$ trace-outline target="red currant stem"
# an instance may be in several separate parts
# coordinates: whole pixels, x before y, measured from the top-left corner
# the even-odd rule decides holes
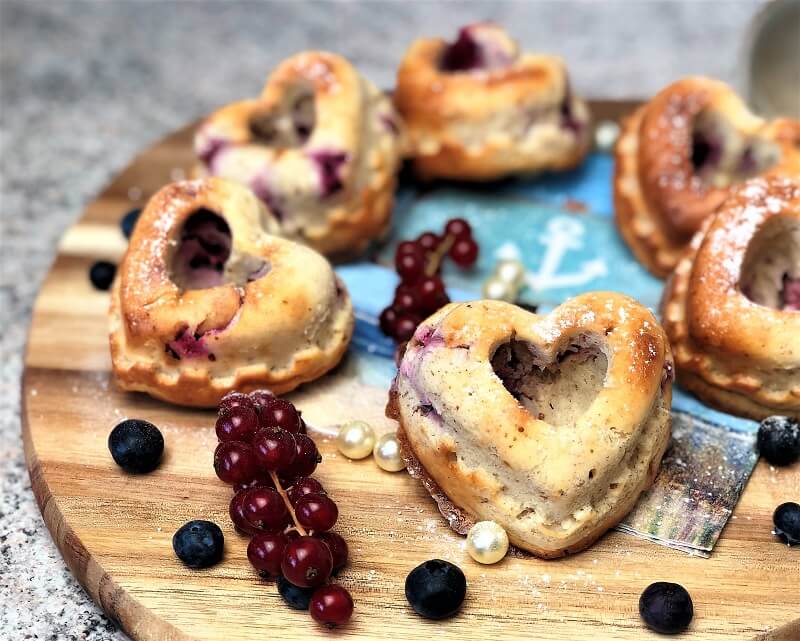
[[[294,523],[295,528],[301,536],[308,536],[308,533],[298,521],[293,507],[286,492],[281,485],[277,473],[274,471],[270,471],[269,473],[277,491],[283,500]]]
[[[430,277],[436,274],[444,257],[448,252],[456,240],[453,236],[447,235],[435,250],[431,253],[424,270],[426,276]]]

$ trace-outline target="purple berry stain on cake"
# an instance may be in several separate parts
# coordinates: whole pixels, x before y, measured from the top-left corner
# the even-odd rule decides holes
[[[196,150],[197,155],[203,164],[214,174],[213,165],[214,161],[219,152],[228,145],[228,141],[221,137],[212,135],[208,135],[203,140]]]
[[[792,278],[788,273],[783,276],[783,286],[781,294],[782,308],[785,311],[800,311],[800,278]]]
[[[439,62],[439,68],[446,72],[462,72],[478,70],[488,70],[499,69],[507,66],[513,61],[513,52],[509,50],[507,43],[495,33],[499,28],[489,23],[478,23],[461,28],[455,41],[445,47]]]
[[[191,332],[187,326],[177,334],[174,340],[170,341],[166,346],[166,351],[174,358],[178,360],[205,357],[209,356],[209,351],[204,342],[202,334],[196,334]]]
[[[267,174],[262,172],[254,177],[250,183],[250,188],[254,193],[267,207],[272,214],[280,221],[285,220],[285,212],[281,201],[281,197],[271,188],[269,178]]]
[[[380,121],[386,130],[395,136],[399,135],[399,127],[395,118],[390,114],[384,113],[380,115]]]
[[[343,151],[327,150],[318,150],[309,152],[310,159],[316,164],[318,171],[320,184],[319,188],[321,197],[326,198],[340,191],[343,187],[343,182],[342,171],[349,158],[349,154]]]

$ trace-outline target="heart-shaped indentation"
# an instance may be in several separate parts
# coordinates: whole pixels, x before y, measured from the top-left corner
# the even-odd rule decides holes
[[[600,342],[589,337],[575,337],[565,351],[559,353],[554,361],[548,359],[545,354],[532,343],[514,339],[498,347],[491,361],[494,372],[517,401],[534,417],[551,425],[558,426],[573,426],[589,408],[602,388],[608,368],[608,360]]]
[[[727,113],[709,108],[701,112],[693,119],[690,158],[694,175],[709,187],[724,188],[765,172],[779,161],[781,154],[780,148],[776,142],[768,137],[768,133],[762,130],[753,132],[750,127],[744,127]]]
[[[750,300],[760,305],[783,311],[800,311],[800,218],[787,216],[777,216],[767,220],[756,232],[748,245],[742,264],[740,281],[742,293]]]
[[[119,270],[119,278],[111,297],[111,345],[115,377],[124,389],[142,390],[181,404],[212,406],[229,390],[266,386],[280,393],[321,375],[336,364],[347,348],[353,323],[350,299],[326,259],[309,248],[272,235],[276,223],[252,191],[231,181],[212,178],[174,183],[157,192],[142,212]]]
[[[388,410],[400,421],[408,453],[434,495],[440,493],[462,518],[450,519],[462,525],[478,520],[492,519],[503,525],[513,543],[542,556],[556,556],[583,548],[622,518],[653,479],[669,437],[672,366],[670,349],[662,328],[648,310],[631,299],[610,292],[581,295],[542,317],[509,304],[487,301],[446,306],[422,324],[408,346],[400,365]]]
[[[227,283],[242,286],[266,275],[270,268],[269,262],[263,258],[240,251],[232,251],[233,247],[231,230],[224,218],[208,209],[201,208],[188,217],[181,232],[177,247],[173,255],[170,276],[171,280],[182,290],[208,289]]]

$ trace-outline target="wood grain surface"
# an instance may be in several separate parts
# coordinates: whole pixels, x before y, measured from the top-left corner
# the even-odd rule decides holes
[[[638,596],[653,580],[677,581],[687,587],[695,602],[695,618],[685,639],[800,639],[798,595],[800,591],[800,550],[781,545],[771,533],[773,509],[781,502],[800,499],[800,465],[778,470],[759,463],[711,558],[707,561],[614,532],[580,555],[554,561],[509,557],[496,566],[480,567],[464,551],[462,538],[450,532],[422,486],[405,474],[384,473],[369,459],[355,463],[337,455],[330,440],[315,436],[325,459],[317,475],[340,506],[339,530],[351,545],[351,562],[338,580],[355,596],[356,612],[349,626],[332,633],[316,625],[307,614],[286,608],[272,583],[258,579],[245,558],[246,540],[233,531],[226,512],[231,490],[216,479],[210,462],[215,442],[212,413],[175,408],[142,395],[118,392],[110,380],[106,314],[108,294],[92,290],[86,272],[95,259],[118,260],[127,245],[117,226],[122,215],[167,182],[183,175],[192,161],[189,126],[146,150],[87,207],[79,222],[65,234],[36,304],[29,337],[23,386],[23,436],[32,485],[47,525],[68,565],[87,591],[134,639],[145,641],[197,640],[254,641],[336,637],[352,639],[541,639],[567,641],[660,638],[643,627],[638,614]],[[403,596],[404,578],[413,567],[430,558],[446,558],[462,567],[468,578],[468,595],[461,614],[446,622],[429,622],[414,615]],[[164,462],[156,472],[143,476],[124,475],[112,462],[106,445],[109,430],[123,417],[147,418],[161,428],[167,444]],[[208,518],[220,524],[226,537],[224,562],[207,570],[191,571],[178,562],[171,548],[171,536],[187,519]],[[361,417],[348,394],[332,389],[330,416]],[[603,103],[595,111],[605,117],[619,114],[619,105]],[[392,425],[380,416],[366,416],[384,428]],[[295,399],[303,408],[302,392]]]

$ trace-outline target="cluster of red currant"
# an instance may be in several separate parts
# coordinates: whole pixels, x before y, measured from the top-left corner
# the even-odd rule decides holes
[[[337,521],[338,509],[317,480],[311,477],[321,459],[314,441],[307,435],[305,422],[292,404],[264,389],[248,394],[231,392],[220,403],[216,431],[219,442],[214,454],[214,468],[220,480],[233,486],[235,493],[230,504],[230,517],[237,530],[251,537],[247,552],[249,561],[262,576],[282,578],[295,587],[291,602],[281,590],[282,595],[294,608],[298,599],[303,600],[315,620],[331,627],[346,623],[352,615],[354,601],[344,587],[327,583],[331,575],[346,564],[349,547],[340,535],[330,531]]]
[[[443,258],[448,255],[456,265],[465,269],[474,266],[480,249],[473,238],[470,225],[464,219],[456,218],[448,221],[441,236],[431,232],[425,232],[414,241],[403,241],[396,248],[395,267],[401,281],[396,289],[393,303],[381,312],[379,320],[382,332],[400,342],[409,340],[422,320],[449,302],[440,273]]]

